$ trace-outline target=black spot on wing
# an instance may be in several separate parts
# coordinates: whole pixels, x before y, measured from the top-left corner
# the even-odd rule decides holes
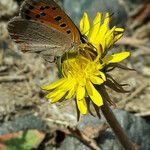
[[[49,8],[51,7],[49,6],[44,6],[46,7],[42,6],[41,5],[40,10],[50,9]]]
[[[66,31],[68,35],[69,34],[72,32],[69,30]]]
[[[51,7],[49,6],[45,6],[45,9],[49,9]]]
[[[41,5],[40,10],[44,10],[46,8],[42,6]]]
[[[65,23],[63,23],[59,25],[61,26],[59,27],[63,27],[63,28],[67,26]]]
[[[46,13],[42,12],[41,14],[40,12],[40,16],[46,16]]]
[[[56,20],[54,21],[58,21],[57,22],[61,20],[63,18],[60,16],[58,16],[54,18]]]
[[[56,10],[56,7],[52,7],[52,10]]]

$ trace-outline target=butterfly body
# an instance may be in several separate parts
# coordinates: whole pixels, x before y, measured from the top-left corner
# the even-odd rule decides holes
[[[81,35],[78,29],[74,24],[72,21],[64,12],[59,6],[57,3],[52,0],[25,0],[22,5],[21,7],[19,16],[12,19],[8,24],[8,30],[12,39],[18,44],[20,49],[24,52],[29,51],[29,52],[38,53],[46,60],[51,61],[49,62],[53,61],[55,56],[60,56],[70,49],[71,49],[74,44],[76,45],[81,43]]]

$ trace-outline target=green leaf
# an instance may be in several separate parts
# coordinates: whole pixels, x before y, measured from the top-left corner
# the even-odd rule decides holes
[[[38,148],[39,145],[43,140],[45,136],[45,134],[36,130],[29,130],[25,131],[22,131],[15,133],[8,134],[0,136],[0,142],[1,140],[0,148],[3,147],[3,150],[30,150],[34,148]]]

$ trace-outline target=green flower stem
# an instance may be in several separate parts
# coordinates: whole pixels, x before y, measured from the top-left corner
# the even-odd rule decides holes
[[[101,110],[107,121],[114,132],[115,134],[118,138],[120,142],[125,149],[126,150],[140,150],[139,146],[138,146],[135,144],[129,139],[120,125],[114,114],[110,108],[107,101],[108,100],[110,99],[108,94],[107,94],[106,90],[104,86],[101,86],[100,88],[101,94],[103,98],[104,102],[104,104],[105,105],[101,106]]]

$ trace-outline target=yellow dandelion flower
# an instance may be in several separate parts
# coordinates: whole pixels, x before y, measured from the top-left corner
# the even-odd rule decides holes
[[[80,28],[81,34],[87,36],[88,40],[88,42],[92,44],[97,50],[98,52],[102,52],[98,54],[100,55],[106,51],[107,51],[112,48],[112,47],[116,41],[120,39],[123,35],[124,29],[122,28],[118,28],[114,26],[111,30],[109,27],[109,23],[111,19],[111,18],[109,14],[110,13],[106,13],[105,18],[104,16],[104,20],[102,23],[102,13],[98,12],[90,28],[90,25],[87,13],[84,13],[84,14],[80,22]]]
[[[91,60],[81,55],[79,55],[75,58],[66,59],[62,64],[62,72],[63,78],[47,86],[45,86],[41,87],[45,90],[49,90],[52,92],[46,96],[51,102],[55,102],[59,100],[63,97],[66,99],[71,99],[75,94],[76,98],[77,104],[79,110],[82,114],[86,114],[87,112],[87,108],[86,97],[89,96],[94,103],[98,106],[99,106],[103,105],[103,101],[101,96],[94,86],[93,84],[101,85],[106,79],[105,75],[99,70],[100,66],[100,62],[91,61]]]
[[[102,14],[98,12],[91,26],[88,17],[88,16],[85,12],[80,22],[80,30],[81,34],[87,37],[87,42],[78,46],[78,54],[73,57],[69,57],[69,51],[67,57],[63,61],[61,65],[62,73],[62,78],[51,84],[42,87],[43,91],[44,90],[50,91],[50,93],[46,95],[46,98],[50,100],[53,103],[63,99],[65,100],[71,99],[75,96],[77,106],[79,111],[83,114],[87,114],[88,110],[88,105],[87,100],[91,100],[93,104],[99,107],[103,105],[103,99],[100,93],[96,87],[99,86],[107,81],[107,77],[105,73],[105,67],[111,64],[117,63],[122,61],[127,58],[131,54],[128,52],[123,52],[115,54],[102,56],[103,54],[107,52],[122,35],[124,30],[121,28],[113,27],[111,30],[109,27],[110,18],[108,13],[106,13],[104,21],[102,23]]]

